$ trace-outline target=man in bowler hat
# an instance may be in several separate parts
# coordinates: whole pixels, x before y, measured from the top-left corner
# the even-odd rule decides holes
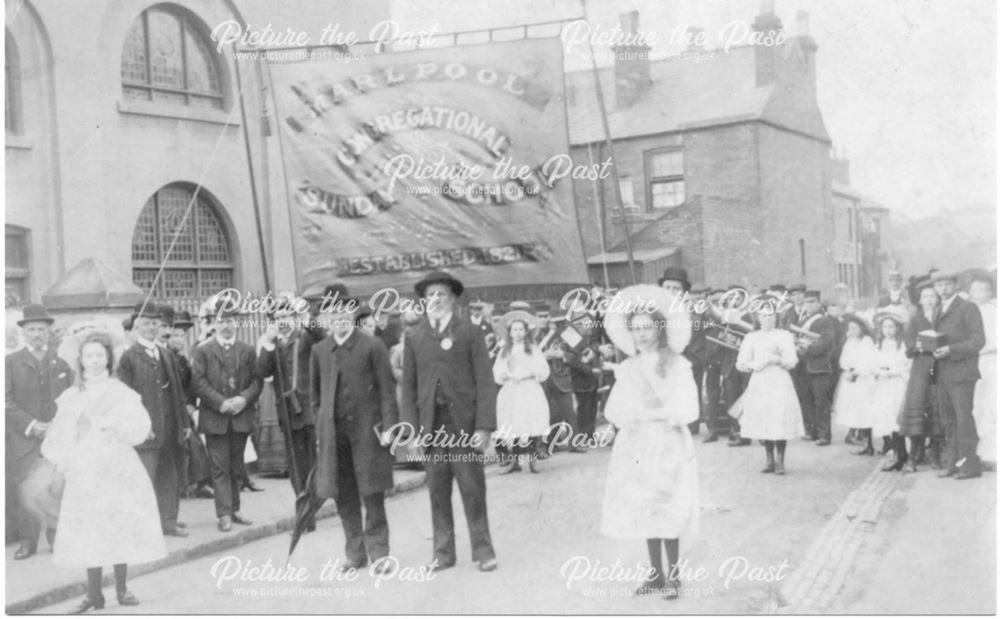
[[[5,363],[6,463],[7,490],[10,496],[8,507],[13,513],[14,524],[21,544],[14,554],[14,560],[23,560],[36,553],[41,524],[25,507],[17,492],[17,487],[27,478],[32,466],[40,457],[40,444],[56,412],[55,399],[73,383],[73,371],[65,361],[57,356],[55,347],[51,342],[51,328],[54,320],[42,305],[33,304],[25,306],[22,319],[16,323],[23,330],[26,346],[6,356]],[[50,546],[54,539],[54,531],[46,530],[46,536]]]
[[[702,414],[702,387],[705,365],[704,353],[705,349],[705,338],[707,327],[703,322],[702,317],[693,313],[690,300],[687,296],[692,287],[685,269],[677,267],[667,267],[658,281],[659,286],[679,296],[685,297],[692,322],[692,336],[690,342],[682,353],[691,363],[693,376],[697,387],[699,407],[699,420],[695,421],[688,425],[690,432],[694,435],[698,435]]]
[[[434,541],[434,557],[430,567],[436,571],[454,566],[456,559],[451,495],[454,480],[458,483],[469,528],[473,559],[481,572],[496,570],[497,562],[488,527],[485,476],[481,454],[496,426],[496,403],[497,391],[484,338],[477,329],[455,311],[456,298],[464,291],[463,283],[448,274],[440,271],[429,274],[415,285],[415,290],[425,304],[427,318],[406,335],[402,383],[401,420],[411,424],[423,435],[440,432],[449,439],[446,445],[434,444],[427,449],[425,463],[431,505]]]
[[[191,421],[186,408],[190,398],[185,390],[181,364],[173,352],[161,343],[161,308],[151,301],[138,303],[132,314],[134,343],[122,354],[117,370],[119,379],[141,396],[143,405],[150,417],[152,429],[148,440],[135,447],[154,485],[164,535],[183,537],[188,535],[184,524],[178,521],[179,503],[184,461],[183,455],[186,443],[191,437]]]
[[[363,332],[358,328],[360,303],[346,298],[344,303],[328,308],[331,335],[312,346],[310,361],[310,405],[315,418],[318,447],[315,483],[317,496],[335,499],[344,530],[346,559],[343,570],[359,569],[371,563],[375,573],[386,573],[393,567],[385,558],[389,556],[389,530],[384,503],[385,493],[393,487],[393,456],[388,447],[388,434],[398,420],[398,407],[388,351],[377,337]]]
[[[230,531],[233,523],[244,525],[253,524],[240,513],[240,493],[244,472],[243,459],[247,439],[252,429],[252,411],[262,388],[256,373],[256,355],[253,347],[236,339],[235,319],[239,312],[229,307],[225,298],[219,298],[210,319],[216,324],[213,337],[196,348],[192,359],[192,384],[194,392],[200,399],[198,430],[206,436],[206,445],[212,465],[212,477],[218,530],[225,532]]]

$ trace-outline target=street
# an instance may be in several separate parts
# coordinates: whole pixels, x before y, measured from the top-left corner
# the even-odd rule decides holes
[[[761,447],[728,448],[725,441],[697,446],[702,496],[701,531],[695,539],[681,539],[681,560],[685,575],[682,599],[667,602],[657,596],[633,597],[637,569],[648,564],[644,542],[607,539],[599,534],[600,508],[609,450],[603,447],[584,454],[561,453],[542,463],[540,475],[525,472],[499,477],[495,466],[487,472],[491,529],[501,568],[493,573],[478,573],[469,555],[468,538],[457,489],[454,494],[459,562],[455,567],[429,576],[422,567],[431,554],[429,505],[425,487],[388,500],[392,552],[400,567],[391,577],[375,578],[366,571],[350,582],[334,568],[343,560],[343,534],[337,517],[319,521],[317,531],[305,536],[286,570],[288,534],[278,535],[133,579],[128,586],[142,602],[138,608],[118,608],[109,587],[104,588],[109,606],[102,612],[181,613],[652,613],[754,613],[778,611],[781,583],[803,566],[806,551],[846,498],[872,473],[877,459],[851,455],[856,448],[839,443],[824,448],[796,440],[788,446],[788,474],[782,478],[758,473],[764,461]],[[64,613],[70,601],[38,610],[44,613]]]

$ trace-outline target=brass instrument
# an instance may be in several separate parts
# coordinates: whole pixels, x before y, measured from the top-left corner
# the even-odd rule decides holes
[[[755,326],[737,317],[738,313],[733,310],[722,308],[709,303],[709,312],[719,325],[714,332],[711,332],[705,336],[705,340],[734,351],[738,351],[746,334],[755,330]]]
[[[796,346],[799,348],[806,348],[821,338],[820,334],[812,332],[795,325],[791,324],[787,327],[789,331],[791,331],[794,337]]]

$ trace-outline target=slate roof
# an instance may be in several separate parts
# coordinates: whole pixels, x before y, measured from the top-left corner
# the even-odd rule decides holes
[[[613,66],[599,69],[613,139],[659,134],[744,120],[764,120],[826,141],[830,140],[814,96],[789,92],[773,83],[757,87],[754,46],[732,47],[728,53],[718,50],[699,56],[697,60],[682,56],[650,61],[651,84],[631,107],[616,110]],[[570,143],[575,145],[602,141],[604,137],[591,69],[566,73],[566,87],[574,89],[568,104]],[[780,53],[795,53],[795,38]],[[793,102],[788,99],[796,95],[800,99]],[[811,97],[811,101],[803,101],[803,97]]]

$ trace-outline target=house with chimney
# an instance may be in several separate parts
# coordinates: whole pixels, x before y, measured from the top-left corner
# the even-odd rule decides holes
[[[599,69],[618,176],[618,188],[611,175],[598,181],[576,181],[575,200],[592,280],[617,286],[630,284],[625,237],[630,239],[637,280],[652,282],[665,266],[683,266],[693,281],[719,287],[734,284],[747,286],[802,282],[828,292],[837,281],[830,139],[816,96],[816,44],[808,30],[808,14],[799,11],[794,36],[787,33],[782,46],[748,45],[727,50],[693,48],[680,56],[650,61],[648,48],[636,45],[615,47],[615,66]],[[570,141],[574,161],[599,162],[609,155],[592,70],[566,73]],[[785,27],[766,0],[751,27],[762,36],[773,35]],[[637,32],[639,16],[635,11],[621,16],[623,32]]]

